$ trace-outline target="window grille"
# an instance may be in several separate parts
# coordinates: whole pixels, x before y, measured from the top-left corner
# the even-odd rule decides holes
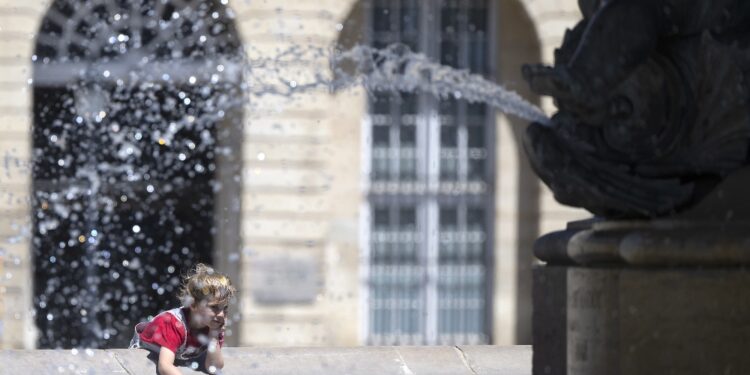
[[[494,124],[493,113],[484,105],[457,99],[440,100],[423,93],[374,92],[370,97],[369,110],[370,138],[370,167],[368,199],[370,226],[368,266],[368,289],[367,342],[374,345],[475,344],[489,343],[490,339],[491,251],[494,203]],[[491,4],[488,0],[462,1],[371,0],[367,5],[369,43],[378,49],[398,42],[443,64],[489,76],[491,65]]]

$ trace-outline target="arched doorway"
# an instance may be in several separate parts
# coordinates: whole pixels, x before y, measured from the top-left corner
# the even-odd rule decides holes
[[[42,21],[34,53],[33,126],[33,212],[34,300],[40,347],[126,347],[136,322],[179,303],[174,297],[185,270],[195,263],[223,261],[222,250],[240,240],[228,241],[223,235],[239,236],[239,201],[227,196],[238,191],[241,154],[239,148],[242,114],[242,46],[225,1],[169,0],[58,0],[53,2]]]

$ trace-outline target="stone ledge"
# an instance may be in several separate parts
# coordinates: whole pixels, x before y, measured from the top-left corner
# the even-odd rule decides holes
[[[255,375],[308,374],[386,375],[390,374],[413,375],[487,375],[491,374],[506,375],[531,375],[531,346],[426,346],[422,347],[351,347],[329,348],[224,348],[225,366],[223,374],[251,374]],[[155,364],[147,358],[147,351],[139,349],[111,349],[103,350],[0,350],[0,374],[156,374]],[[181,368],[183,374],[196,374],[200,373],[187,368]]]

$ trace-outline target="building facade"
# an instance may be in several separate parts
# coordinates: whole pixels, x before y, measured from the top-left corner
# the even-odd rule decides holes
[[[383,46],[400,42],[440,63],[480,74],[533,100],[519,74],[523,62],[549,61],[565,30],[580,18],[576,1],[528,0],[427,1],[411,0],[326,0],[322,2],[217,0],[205,14],[207,24],[225,29],[205,34],[232,41],[215,51],[207,81],[183,68],[192,66],[171,47],[154,47],[166,63],[153,80],[169,73],[171,83],[217,88],[214,79],[236,83],[203,98],[249,93],[240,105],[222,106],[208,128],[216,142],[193,167],[211,167],[210,181],[196,194],[213,198],[197,209],[208,224],[207,236],[184,240],[211,248],[207,257],[236,280],[241,291],[231,328],[235,345],[327,345],[472,343],[513,344],[530,342],[532,242],[539,234],[562,228],[567,221],[587,217],[584,212],[558,206],[529,169],[520,145],[525,122],[461,100],[438,100],[428,95],[368,92],[360,87],[341,89],[314,86],[297,94],[275,92],[279,84],[268,79],[280,76],[291,89],[316,81],[316,76],[335,77],[327,55],[315,51],[344,51],[357,45]],[[75,27],[67,39],[44,22],[81,25],[96,14],[123,29],[133,28],[103,1],[83,1],[69,13],[54,10],[62,1],[30,1],[23,4],[0,0],[0,153],[3,157],[0,190],[0,348],[30,348],[40,344],[38,296],[50,257],[40,258],[47,232],[41,232],[38,214],[53,202],[37,199],[45,187],[36,166],[50,134],[36,135],[47,122],[34,104],[65,100],[45,92],[47,82],[58,82],[65,74],[35,69],[43,43],[64,45],[55,52],[73,54],[79,38],[123,42],[131,37],[115,28]],[[191,26],[205,21],[190,18],[193,1],[158,1],[157,25],[188,19]],[[129,233],[138,243],[124,245],[122,251],[145,251],[161,240],[179,252],[184,246],[170,236],[142,238]],[[87,249],[98,249],[97,233],[65,231],[85,257]],[[144,137],[161,154],[158,147],[176,147],[178,138]],[[231,44],[248,59],[233,71],[229,52]],[[99,95],[78,95],[76,90],[71,101],[91,104]],[[142,200],[156,207],[146,196],[119,193],[114,197]],[[109,60],[100,74],[115,77],[116,67]],[[143,182],[138,189],[162,191],[162,184]],[[151,225],[166,233],[174,229],[155,218]],[[190,179],[186,186],[167,184],[174,190],[204,186]],[[128,222],[120,225],[141,235],[140,224]],[[120,202],[118,217],[137,210]],[[87,121],[112,124],[95,113]],[[87,147],[74,152],[108,153]],[[175,205],[192,197],[177,195]],[[70,309],[72,316],[80,319],[80,309]]]

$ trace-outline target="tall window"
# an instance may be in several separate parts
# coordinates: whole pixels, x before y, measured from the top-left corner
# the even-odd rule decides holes
[[[228,186],[216,177],[228,166],[220,164],[225,153],[234,151],[221,142],[224,133],[241,126],[237,98],[241,98],[239,77],[231,73],[242,51],[230,11],[218,1],[178,0],[56,0],[51,4],[41,26],[34,55],[33,208],[34,299],[40,347],[126,347],[132,335],[134,324],[164,309],[179,306],[175,297],[181,275],[196,262],[211,262],[217,228],[214,214],[226,208],[218,206],[216,196]]]
[[[483,104],[470,103],[459,99],[439,100],[427,94],[416,93],[377,92],[370,96],[369,119],[371,143],[370,180],[368,191],[370,234],[368,261],[368,302],[367,341],[371,344],[477,344],[490,342],[491,244],[494,204],[494,167],[493,163],[494,129],[493,113]],[[490,1],[485,0],[460,1],[372,0],[365,9],[369,17],[369,43],[378,49],[399,42],[445,65],[489,76],[491,63]]]

